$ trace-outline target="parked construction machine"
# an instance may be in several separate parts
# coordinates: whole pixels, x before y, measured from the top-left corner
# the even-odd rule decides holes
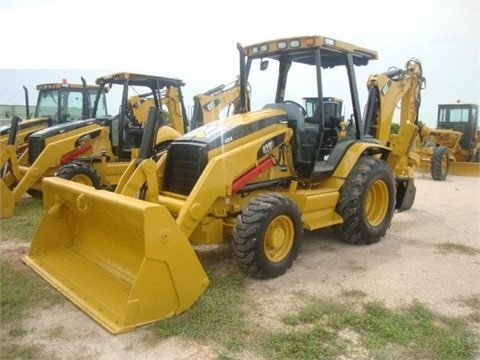
[[[47,83],[37,85],[38,95],[35,110],[32,118],[30,115],[30,111],[28,89],[24,86],[26,110],[26,119],[17,119],[15,123],[17,127],[15,130],[15,144],[17,153],[23,153],[26,149],[28,145],[28,136],[32,133],[47,127],[76,120],[90,118],[93,106],[93,103],[98,91],[98,85],[87,85],[85,80],[82,76],[82,84],[72,84],[63,79],[61,83]],[[11,125],[5,125],[0,128],[0,151],[4,151],[8,141]],[[107,109],[104,93],[99,103],[97,111],[98,116],[107,116]]]
[[[194,129],[214,120],[238,113],[240,86],[238,78],[234,82],[227,84],[222,84],[201,94],[196,95],[193,99],[194,103],[194,107],[192,117],[190,120],[190,128]],[[221,114],[224,109],[228,110],[224,117]],[[250,90],[248,89],[249,94],[250,96]]]
[[[73,121],[46,128],[28,135],[28,150],[17,159],[14,145],[9,145],[9,156],[2,159],[1,167],[5,169],[0,180],[1,192],[1,218],[12,217],[15,203],[28,191],[31,195],[41,194],[43,177],[56,175],[66,179],[83,183],[96,188],[115,186],[138,148],[142,137],[144,119],[135,117],[144,115],[139,97],[147,99],[150,107],[153,103],[157,109],[162,109],[162,100],[169,115],[162,120],[174,125],[162,127],[159,131],[155,145],[157,151],[184,132],[188,122],[180,88],[185,84],[181,80],[155,76],[127,73],[118,73],[96,79],[97,91],[93,106],[92,115],[89,119]],[[104,92],[106,88],[120,98],[118,115],[105,117],[101,111]],[[111,98],[109,94],[109,102],[114,103]]]
[[[418,170],[430,170],[432,179],[441,181],[446,179],[448,174],[468,176],[480,176],[480,129],[478,123],[478,104],[456,102],[458,103],[438,104],[438,110],[437,125],[436,129],[431,129],[425,126],[420,129],[417,147],[417,151],[420,155],[422,160]]]
[[[377,58],[377,52],[323,36],[305,36],[273,40],[243,47],[238,44],[240,63],[240,97],[238,114],[205,125],[174,140],[158,161],[148,157],[131,163],[114,192],[108,192],[58,178],[44,178],[44,214],[24,262],[112,333],[124,332],[146,323],[174,316],[190,308],[207,288],[209,279],[195,252],[197,244],[217,244],[227,240],[231,242],[234,257],[240,268],[253,277],[267,279],[281,276],[291,267],[300,250],[303,232],[328,227],[342,240],[352,244],[374,244],[386,234],[395,212],[409,209],[413,204],[415,193],[413,173],[414,158],[409,157],[417,131],[417,117],[424,80],[420,62],[412,58],[405,66],[370,76],[367,83],[369,92],[365,123],[362,118],[355,74],[355,66],[364,66]],[[350,98],[355,126],[353,134],[338,138],[338,118],[325,116],[323,75],[332,68],[344,68],[346,85]],[[318,101],[315,113],[309,118],[300,102],[307,92],[316,94]],[[401,123],[399,134],[391,137],[389,132],[394,110],[400,101]],[[251,101],[247,101],[247,82],[255,86]],[[261,105],[265,94],[270,94],[266,105]],[[302,87],[294,85],[300,76]]]
[[[33,196],[40,196],[42,189],[42,178],[49,176],[56,176],[98,188],[114,189],[132,159],[138,157],[141,142],[146,130],[145,125],[149,108],[153,106],[159,110],[157,123],[147,131],[156,131],[152,144],[152,156],[166,150],[172,141],[189,130],[190,126],[185,107],[181,90],[184,82],[177,79],[130,73],[117,73],[96,79],[99,90],[93,106],[93,118],[50,127],[29,135],[29,152],[17,159],[13,155],[16,149],[13,145],[9,147],[9,156],[2,158],[2,166],[6,169],[0,179],[1,193],[1,218],[12,217],[15,203],[26,191]],[[219,112],[237,99],[238,89],[238,85],[208,95],[202,95],[202,101],[194,101],[195,114],[206,122],[216,120]],[[96,113],[102,101],[104,88],[111,93],[120,88],[118,93],[120,100],[119,113],[114,117]],[[206,108],[203,101],[215,102],[215,106]]]

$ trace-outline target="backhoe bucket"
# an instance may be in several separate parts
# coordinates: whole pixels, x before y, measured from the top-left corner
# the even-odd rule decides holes
[[[191,307],[207,287],[209,280],[191,245],[169,212],[164,206],[116,194],[59,178],[52,177],[43,179],[44,215],[33,239],[29,253],[23,260],[46,280],[112,333],[126,332],[138,326],[178,314]]]

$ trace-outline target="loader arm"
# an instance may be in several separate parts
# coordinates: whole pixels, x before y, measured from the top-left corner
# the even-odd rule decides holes
[[[10,145],[6,147],[6,155],[4,156],[2,150],[2,164],[6,161],[10,162],[10,167],[8,171],[0,180],[0,185],[2,189],[2,204],[0,218],[7,218],[13,216],[15,204],[33,185],[40,187],[40,179],[45,176],[52,176],[59,165],[66,163],[70,160],[82,156],[92,155],[94,150],[93,145],[96,140],[103,139],[103,148],[107,148],[106,145],[108,134],[106,128],[96,123],[92,120],[80,120],[67,124],[59,125],[57,129],[68,128],[73,129],[64,133],[59,130],[57,135],[48,139],[43,150],[34,160],[30,157],[31,164],[27,164],[28,155],[32,154],[34,149],[38,143],[44,141],[41,136],[43,132],[53,129],[53,127],[44,129],[33,134],[30,137],[29,153],[25,152],[17,159],[14,146]]]

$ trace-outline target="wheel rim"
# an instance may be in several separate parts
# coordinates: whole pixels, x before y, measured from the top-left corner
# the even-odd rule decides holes
[[[442,158],[441,165],[441,173],[444,174],[447,172],[448,166],[448,162],[449,160],[447,156],[443,156]]]
[[[294,225],[292,221],[288,216],[283,215],[275,218],[268,227],[265,236],[264,247],[264,251],[268,260],[272,262],[280,262],[288,255],[293,245],[295,233],[294,229]]]
[[[377,180],[371,186],[368,191],[365,210],[366,219],[371,226],[377,226],[381,224],[385,217],[387,212],[389,201],[389,194],[387,184],[381,180]]]
[[[89,176],[83,174],[80,174],[73,176],[70,180],[74,182],[90,186],[94,186],[93,185],[92,181]]]

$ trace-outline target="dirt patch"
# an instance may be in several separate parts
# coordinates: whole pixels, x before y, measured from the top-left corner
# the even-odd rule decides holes
[[[367,300],[381,300],[390,308],[399,308],[407,306],[417,299],[432,310],[448,316],[468,318],[472,310],[463,299],[479,296],[480,253],[469,254],[439,251],[438,244],[449,242],[458,243],[480,251],[480,183],[479,178],[449,176],[445,182],[432,181],[429,175],[419,174],[416,180],[417,192],[416,200],[412,209],[395,215],[392,225],[384,239],[377,244],[366,246],[352,246],[339,241],[327,230],[323,230],[306,233],[301,253],[291,269],[284,276],[268,281],[248,280],[247,287],[249,317],[254,324],[271,330],[280,329],[284,326],[280,319],[282,315],[300,309],[307,295],[336,299],[345,297],[346,293],[359,293]],[[62,359],[206,359],[217,359],[215,349],[207,344],[200,344],[178,338],[157,339],[151,324],[126,334],[112,335],[68,301],[67,303],[31,313],[24,321],[26,336],[14,339],[20,344],[38,346],[47,357]],[[225,248],[216,247],[210,255],[205,255],[205,261],[214,262],[218,260],[227,272],[238,271]],[[26,251],[26,245],[15,245],[14,241],[1,240],[1,255],[20,256]],[[357,358],[367,359],[368,355],[361,349],[356,349]],[[341,336],[350,337],[355,335],[347,332]],[[476,329],[480,335],[477,322]]]

